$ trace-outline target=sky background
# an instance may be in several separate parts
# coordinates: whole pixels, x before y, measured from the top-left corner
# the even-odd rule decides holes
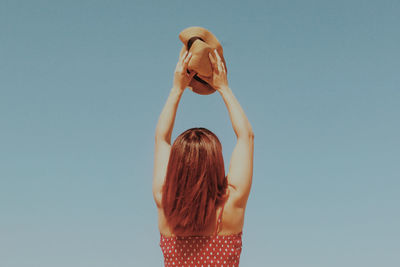
[[[229,84],[247,114],[255,133],[254,177],[245,220],[241,266],[307,267],[400,266],[400,123],[400,1],[309,0],[301,1],[79,1],[16,1],[0,0],[0,267],[57,267],[162,266],[156,210],[151,191],[154,131],[157,120],[172,85],[173,73],[182,44],[178,38],[180,31],[189,26],[202,26],[213,32],[221,42],[227,64]],[[203,126],[215,132],[222,142],[227,167],[236,140],[224,104],[218,93],[203,97],[186,90],[178,110],[173,138],[188,127]]]

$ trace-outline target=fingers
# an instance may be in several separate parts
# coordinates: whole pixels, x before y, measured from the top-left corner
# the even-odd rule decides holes
[[[224,63],[222,61],[221,63],[222,67],[222,71],[225,72],[226,72],[226,68]]]
[[[214,49],[215,54],[218,61],[221,61],[221,58],[218,53],[216,49]]]
[[[225,72],[226,72],[226,68],[223,62],[216,49],[215,48],[214,53],[209,53],[209,56],[212,66],[215,71],[216,69],[218,73]]]
[[[187,51],[186,51],[181,55],[180,55],[178,63],[181,63],[183,65],[184,63],[188,63],[192,55],[192,53]]]
[[[211,62],[213,69],[216,69],[217,68],[217,64],[216,60],[212,54],[210,52],[209,54],[209,58]]]
[[[217,64],[218,72],[221,73],[222,71],[222,64],[220,63],[222,63],[220,59],[218,59]]]
[[[192,56],[192,54],[190,51],[186,56],[183,61],[183,71],[184,71],[186,75],[190,76],[190,73],[188,73],[189,71],[187,67],[188,67],[188,64]]]
[[[180,54],[179,58],[179,62],[180,61],[187,55],[188,51],[186,51],[182,54]]]
[[[180,57],[178,64],[180,64],[184,67],[186,67],[188,64],[192,56],[192,53],[187,51],[185,51],[185,53],[181,56],[183,57]]]
[[[189,74],[189,72],[187,68],[188,66],[188,64],[192,56],[192,53],[187,51],[186,51],[180,56],[179,60],[177,64],[176,71],[179,72],[183,73],[187,75]]]
[[[217,60],[218,66],[218,70],[221,72],[226,72],[226,69],[224,63],[218,53],[216,49],[214,50]]]
[[[192,53],[190,52],[184,56],[183,59],[183,65],[186,66],[187,66],[187,65],[190,60],[192,56]]]

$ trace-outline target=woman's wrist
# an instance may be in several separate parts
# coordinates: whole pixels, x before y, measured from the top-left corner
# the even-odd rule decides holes
[[[185,89],[186,88],[182,89],[181,88],[177,86],[173,86],[171,89],[171,91],[172,93],[181,94],[179,95],[183,94],[183,93]]]
[[[231,91],[231,90],[228,85],[224,86],[221,86],[221,87],[217,89],[220,94],[223,94],[228,92]]]

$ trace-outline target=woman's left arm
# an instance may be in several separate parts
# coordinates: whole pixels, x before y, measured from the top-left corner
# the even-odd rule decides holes
[[[164,183],[171,147],[171,137],[175,119],[178,106],[183,93],[195,73],[187,73],[187,66],[192,54],[187,52],[180,57],[175,69],[174,76],[173,86],[161,113],[156,127],[155,136],[154,166],[153,173],[153,195],[157,205],[160,206],[162,194],[162,187]]]

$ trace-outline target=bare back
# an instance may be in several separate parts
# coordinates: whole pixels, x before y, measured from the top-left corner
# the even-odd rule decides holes
[[[208,236],[212,235],[216,230],[218,218],[220,214],[222,219],[218,233],[220,235],[227,235],[236,234],[242,232],[244,221],[245,208],[238,208],[235,204],[234,205],[235,201],[228,192],[228,197],[224,205],[217,208],[216,213],[213,217],[212,222],[203,232],[199,233],[193,233],[190,235]],[[160,233],[165,236],[174,236],[175,234],[173,233],[168,225],[164,212],[160,203],[158,206],[158,224]],[[228,190],[229,191],[230,186],[229,185]]]

